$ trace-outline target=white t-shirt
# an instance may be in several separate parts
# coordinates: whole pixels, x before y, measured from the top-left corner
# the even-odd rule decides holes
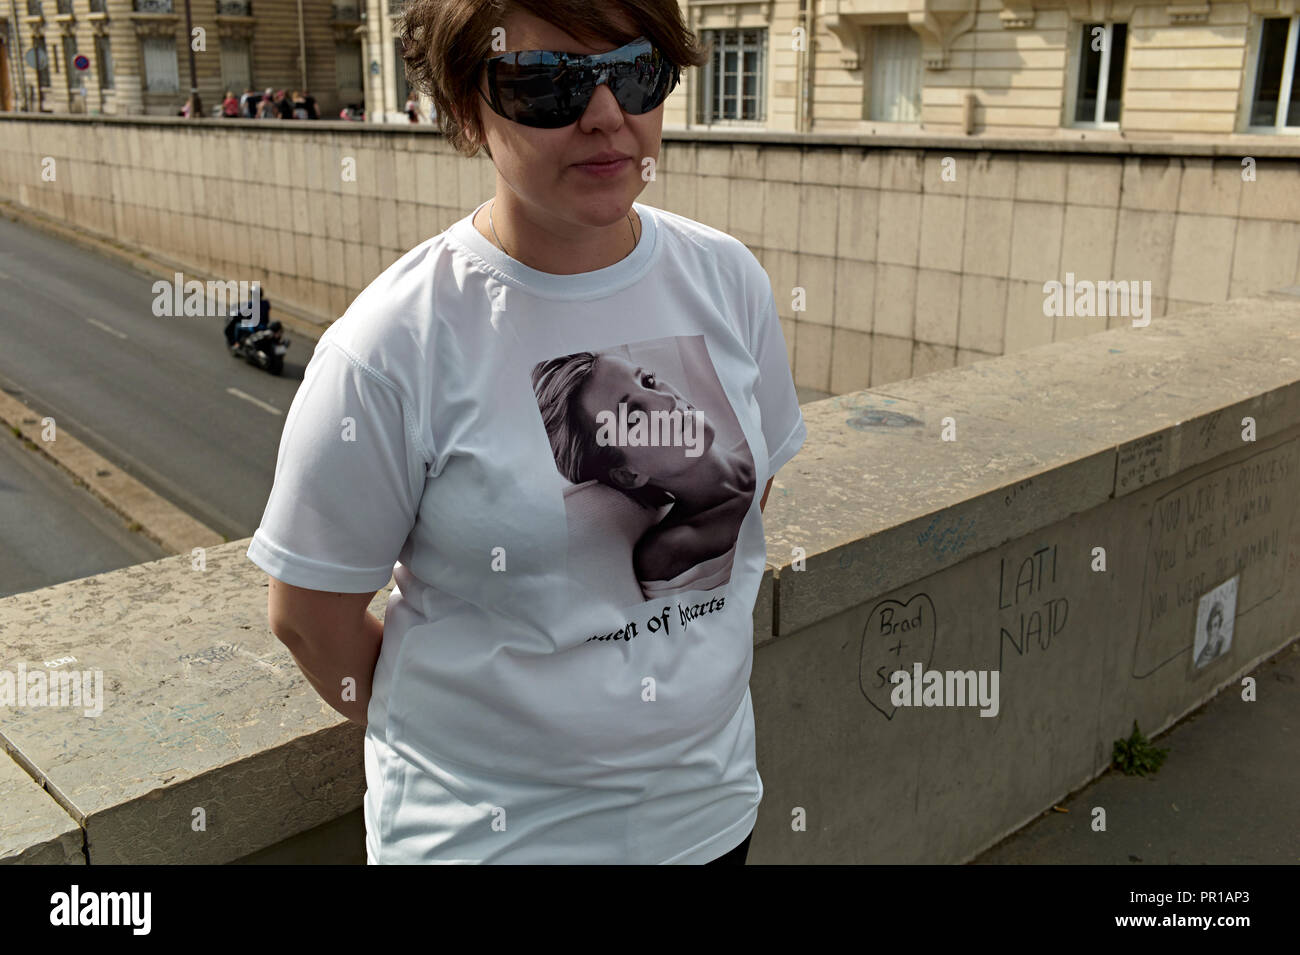
[[[272,492],[247,556],[267,573],[291,585],[328,592],[374,592],[394,578],[364,735],[368,862],[703,863],[738,846],[753,828],[763,788],[757,771],[751,698],[752,612],[767,558],[759,502],[768,478],[797,452],[806,436],[768,276],[741,241],[684,217],[636,202],[643,230],[634,251],[610,267],[573,275],[542,273],[510,258],[474,228],[471,214],[403,256],[372,282],[320,339],[286,418]]]

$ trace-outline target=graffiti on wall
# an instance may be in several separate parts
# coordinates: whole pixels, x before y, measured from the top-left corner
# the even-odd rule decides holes
[[[1152,503],[1132,675],[1141,679],[1196,650],[1188,635],[1199,615],[1203,596],[1241,574],[1241,586],[1234,599],[1237,619],[1279,593],[1283,583],[1300,453],[1300,442],[1292,441],[1237,463],[1220,467],[1171,489]]]

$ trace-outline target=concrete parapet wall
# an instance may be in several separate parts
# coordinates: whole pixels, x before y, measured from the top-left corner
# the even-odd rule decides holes
[[[749,245],[770,274],[797,385],[838,395],[1102,330],[1128,321],[1127,316],[1046,317],[1043,286],[1073,273],[1080,281],[1149,281],[1153,318],[1300,282],[1300,144],[1149,143],[668,131],[642,201],[723,229]],[[435,130],[339,123],[191,122],[177,119],[0,116],[0,202],[103,236],[198,278],[263,282],[271,300],[329,323],[387,265],[494,194],[496,175],[490,160],[455,155]],[[1242,179],[1245,148],[1254,162],[1254,180]]]
[[[808,444],[784,471],[769,503],[768,559],[775,565],[776,636],[759,647],[752,681],[765,800],[753,844],[755,863],[965,862],[1110,766],[1113,741],[1128,736],[1135,720],[1149,737],[1173,724],[1300,634],[1300,296],[1297,289],[1195,311],[1139,329],[1115,330],[954,371],[806,405]],[[978,708],[893,706],[887,675],[920,662],[924,671],[998,671],[1000,700],[996,717],[980,717]],[[1231,650],[1199,667],[1193,653],[1207,594],[1235,578]],[[790,831],[795,807],[807,811],[807,832]],[[956,440],[939,439],[947,417]]]
[[[778,476],[765,515],[769,562],[756,605],[753,694],[765,797],[752,850],[753,862],[954,862],[969,858],[1107,767],[1113,742],[1137,723],[1152,736],[1300,634],[1300,288],[1213,306],[1137,328],[1121,328],[806,406],[808,444]],[[0,738],[13,763],[0,770],[0,861],[226,862],[263,852],[302,859],[316,838],[327,856],[340,841],[337,823],[355,828],[364,784],[360,732],[321,701],[266,626],[266,577],[244,558],[245,540],[0,600],[0,655],[4,666],[103,673],[104,711],[93,719],[67,707],[4,708]],[[974,708],[894,708],[880,677],[915,661],[932,670],[998,670],[999,712],[987,719]],[[1192,658],[1202,596],[1235,577],[1231,648],[1202,667]],[[807,831],[791,831],[791,813],[807,813]],[[388,589],[370,605],[382,617]]]

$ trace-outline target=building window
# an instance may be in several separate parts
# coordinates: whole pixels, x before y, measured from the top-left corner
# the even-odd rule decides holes
[[[99,85],[102,90],[109,90],[114,88],[114,73],[110,38],[106,35],[95,36],[95,47]]]
[[[147,36],[142,38],[142,49],[145,77],[145,90],[150,93],[163,92],[179,92],[178,70],[175,39],[171,36]]]
[[[1254,88],[1249,122],[1252,127],[1275,130],[1300,127],[1300,82],[1296,82],[1300,37],[1300,16],[1264,19],[1261,28]]]
[[[396,107],[399,111],[404,110],[410,92],[406,74],[406,66],[403,56],[403,41],[399,37],[394,41],[395,49],[394,67],[395,77]]]
[[[870,66],[870,84],[867,93],[867,119],[874,121],[918,123],[921,115],[921,47],[919,35],[909,26],[902,25],[872,26],[865,37]]]
[[[1074,103],[1073,124],[1077,126],[1098,127],[1116,127],[1119,121],[1122,99],[1127,26],[1123,23],[1084,23],[1081,28]]]
[[[336,43],[335,54],[336,86],[340,91],[361,92],[363,85],[363,73],[361,47],[359,43],[353,42]]]
[[[703,70],[701,88],[701,122],[738,121],[762,122],[765,118],[766,29],[705,30],[704,40],[712,42],[712,57]]]
[[[49,59],[45,40],[43,36],[33,37],[33,57],[38,64],[37,71],[38,87],[48,89],[51,85],[49,66]]]
[[[250,43],[248,38],[221,37],[221,66],[224,88],[238,95],[252,86]]]
[[[64,63],[68,93],[73,93],[81,89],[83,85],[83,79],[81,71],[77,70],[74,61],[77,55],[77,43],[75,35],[69,35],[64,38],[63,45]]]

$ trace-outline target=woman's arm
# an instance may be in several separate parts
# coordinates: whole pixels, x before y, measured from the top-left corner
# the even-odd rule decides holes
[[[290,651],[303,674],[326,702],[348,719],[366,726],[373,676],[383,637],[383,624],[367,610],[375,592],[354,594],[317,591],[291,586],[271,576],[268,597],[268,619],[271,631]],[[355,683],[354,699],[344,699],[344,680],[350,677]]]

